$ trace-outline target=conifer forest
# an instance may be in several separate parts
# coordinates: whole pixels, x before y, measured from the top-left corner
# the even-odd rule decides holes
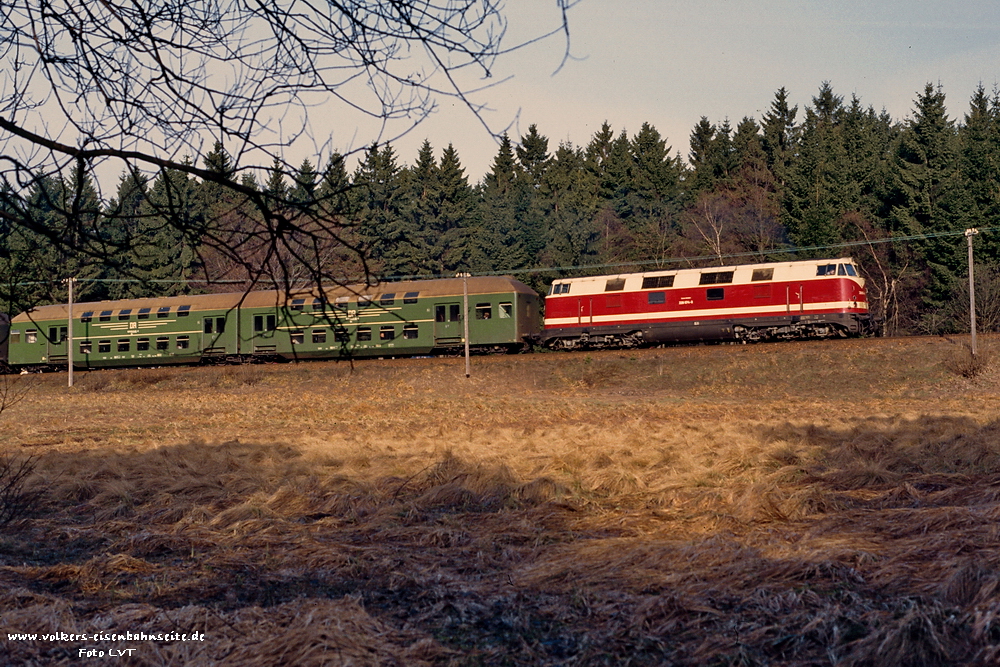
[[[77,276],[81,300],[268,287],[276,275],[308,283],[315,265],[346,280],[390,280],[397,277],[509,272],[541,291],[560,276],[852,255],[865,273],[871,306],[887,334],[947,333],[968,328],[966,228],[979,228],[975,241],[978,323],[985,331],[1000,328],[1000,96],[980,86],[965,105],[947,102],[942,87],[930,84],[917,92],[908,117],[897,120],[856,98],[846,99],[825,82],[805,106],[793,105],[785,88],[778,90],[761,118],[719,119],[703,116],[687,137],[665,137],[649,122],[637,128],[618,128],[610,118],[584,147],[548,140],[562,129],[530,126],[523,136],[502,136],[488,174],[467,174],[457,145],[433,146],[426,140],[416,156],[400,155],[391,143],[372,145],[355,159],[336,154],[314,156],[290,170],[278,159],[267,172],[240,165],[218,141],[210,153],[187,157],[195,171],[238,179],[242,189],[221,189],[213,180],[175,169],[122,171],[117,182],[97,184],[83,161],[65,173],[37,178],[25,187],[1,182],[3,206],[31,225],[13,225],[0,215],[0,310],[17,313],[35,304],[65,300],[64,277]],[[317,235],[279,249],[254,242],[262,201],[284,208],[291,219],[301,211],[337,226],[336,238]],[[86,242],[74,243],[71,234],[87,234]]]

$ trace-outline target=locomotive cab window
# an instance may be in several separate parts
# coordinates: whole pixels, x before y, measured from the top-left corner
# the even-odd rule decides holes
[[[754,269],[752,274],[751,281],[768,281],[773,279],[773,268],[767,268],[765,269]]]
[[[416,304],[418,301],[419,292],[408,292],[404,294],[403,304]]]
[[[845,267],[847,275],[855,277],[859,275],[858,274],[853,264],[846,264]]]
[[[487,320],[492,318],[492,304],[488,303],[477,303],[475,311],[475,316],[477,320]]]
[[[825,265],[818,265],[816,275],[819,276],[836,275],[836,264],[827,264]]]
[[[725,295],[725,288],[710,288],[706,290],[706,296],[707,300],[723,300]]]
[[[512,312],[513,308],[512,303],[499,303],[499,319],[508,319],[512,317]]]
[[[700,285],[719,284],[727,284],[732,283],[734,272],[732,271],[724,271],[720,272],[707,272],[701,274],[699,283]]]
[[[619,291],[624,290],[625,284],[625,278],[616,278],[614,279],[607,279],[605,287],[605,291]]]

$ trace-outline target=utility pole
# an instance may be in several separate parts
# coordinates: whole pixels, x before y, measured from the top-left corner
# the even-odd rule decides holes
[[[978,229],[972,228],[965,230],[968,246],[968,268],[970,312],[971,352],[974,361],[977,354],[976,329],[976,316],[975,299],[974,276],[973,252],[972,237],[979,233]]]
[[[464,339],[465,371],[466,378],[471,378],[470,353],[469,326],[468,283],[469,273],[464,272],[457,275],[462,276],[463,282],[463,311]]]
[[[72,388],[74,383],[73,348],[73,318],[74,290],[75,278],[70,277],[67,281],[68,285],[68,311],[67,338],[66,342],[67,348],[68,380],[68,387]]]

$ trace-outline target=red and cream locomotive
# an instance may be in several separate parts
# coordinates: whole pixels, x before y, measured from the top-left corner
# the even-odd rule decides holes
[[[864,283],[851,258],[843,258],[690,269],[669,270],[555,280],[545,301],[545,316],[541,342],[551,348],[576,348],[625,347],[687,341],[754,341],[807,338],[840,337],[870,333],[874,327],[868,308]]]

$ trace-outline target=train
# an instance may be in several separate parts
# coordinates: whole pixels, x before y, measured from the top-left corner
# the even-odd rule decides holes
[[[161,365],[460,354],[467,342],[474,353],[517,353],[539,346],[551,349],[625,348],[687,342],[753,342],[769,340],[858,336],[875,332],[875,323],[869,312],[864,283],[851,257],[555,279],[543,300],[532,288],[509,276],[474,276],[290,291],[279,290],[130,299],[73,304],[71,328],[69,304],[41,305],[12,318],[0,313],[0,366],[11,372],[65,369],[70,362],[79,370]]]

